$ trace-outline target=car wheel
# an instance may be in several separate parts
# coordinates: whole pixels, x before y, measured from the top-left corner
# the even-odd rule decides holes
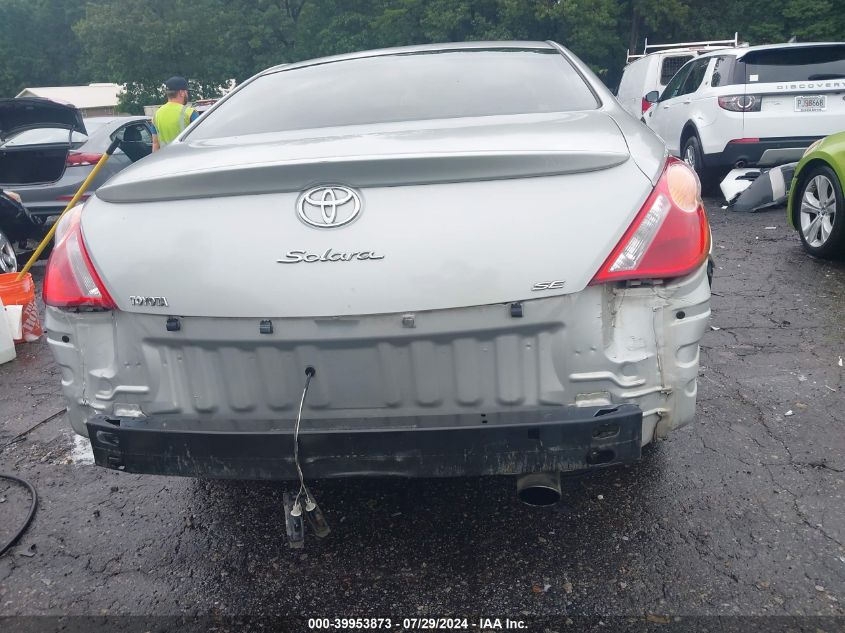
[[[798,224],[800,237],[805,250],[813,256],[829,259],[842,257],[845,251],[845,204],[841,183],[831,168],[825,165],[814,166],[802,179],[800,191],[796,201],[799,205]]]
[[[703,154],[700,141],[696,135],[692,135],[684,141],[681,154],[682,160],[690,166],[695,171],[698,176],[702,186],[704,192],[710,188],[711,184],[710,172],[704,167]]]
[[[11,273],[17,271],[17,259],[14,246],[5,234],[0,230],[0,273]]]

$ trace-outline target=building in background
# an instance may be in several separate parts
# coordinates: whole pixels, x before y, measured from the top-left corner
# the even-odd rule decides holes
[[[83,117],[109,116],[119,114],[118,104],[122,86],[112,83],[95,83],[88,85],[78,86],[32,87],[25,88],[16,97],[40,97],[71,104],[81,111]]]

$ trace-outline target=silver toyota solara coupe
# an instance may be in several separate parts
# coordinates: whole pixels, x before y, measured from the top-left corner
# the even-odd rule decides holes
[[[173,145],[123,171],[62,220],[43,286],[50,346],[59,365],[73,429],[91,439],[97,465],[129,472],[221,478],[299,480],[305,505],[313,507],[306,483],[315,477],[517,475],[525,500],[553,500],[560,471],[582,471],[638,460],[643,446],[693,419],[701,338],[708,323],[710,233],[695,174],[673,158],[653,133],[626,113],[584,63],[555,42],[487,42],[408,47],[343,55],[271,68],[241,85],[189,127]]]

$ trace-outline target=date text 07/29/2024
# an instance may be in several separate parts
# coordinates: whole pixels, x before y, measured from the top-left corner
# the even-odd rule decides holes
[[[527,630],[527,624],[522,620],[506,618],[495,618],[481,617],[472,622],[469,618],[445,618],[423,617],[398,619],[369,617],[371,618],[308,618],[307,625],[309,630],[388,630],[400,627],[404,630],[467,630],[472,629],[480,631],[507,630]]]

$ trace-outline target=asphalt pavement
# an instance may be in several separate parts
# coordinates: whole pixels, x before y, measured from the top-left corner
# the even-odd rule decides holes
[[[35,520],[18,544],[0,558],[0,616],[203,615],[221,623],[228,616],[294,616],[305,619],[290,630],[307,630],[307,617],[377,617],[398,619],[432,617],[469,618],[470,630],[483,630],[479,617],[516,619],[532,630],[571,630],[583,618],[609,626],[633,620],[660,627],[685,622],[775,628],[776,622],[827,631],[845,629],[845,422],[843,391],[845,266],[808,258],[780,209],[749,215],[732,213],[710,204],[716,266],[711,327],[702,344],[697,421],[650,448],[640,463],[567,482],[562,504],[537,510],[519,504],[512,478],[441,480],[355,480],[313,484],[333,531],[323,542],[311,537],[301,552],[287,548],[281,498],[294,484],[208,481],[127,474],[96,468],[64,419],[59,370],[43,341],[18,347],[19,359],[0,367],[0,471],[26,477],[41,495]],[[7,539],[26,512],[29,497],[19,488],[0,480],[0,543]],[[44,627],[50,620],[0,619],[0,628]]]

